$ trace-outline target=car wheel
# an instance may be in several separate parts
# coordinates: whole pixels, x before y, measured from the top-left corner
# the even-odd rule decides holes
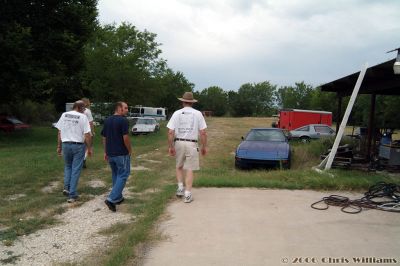
[[[285,169],[290,169],[291,167],[291,159],[289,156],[288,162],[285,167]]]
[[[236,161],[235,163],[235,168],[239,170],[243,169],[242,168]]]
[[[306,143],[310,142],[310,138],[306,136],[302,136],[300,139],[300,140],[302,143]]]

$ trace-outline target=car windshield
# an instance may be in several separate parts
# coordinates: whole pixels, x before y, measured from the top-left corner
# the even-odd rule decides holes
[[[314,128],[316,132],[321,133],[326,133],[330,134],[334,131],[332,129],[326,126],[315,126]]]
[[[15,118],[8,117],[7,120],[13,124],[23,124],[23,122]]]
[[[137,123],[138,119],[139,118],[132,118],[132,123],[135,124]]]
[[[306,126],[302,127],[294,130],[297,131],[309,131],[309,126]]]
[[[245,141],[264,141],[281,142],[286,140],[285,136],[284,135],[281,131],[275,130],[251,130],[246,137]]]
[[[135,124],[145,124],[150,125],[155,124],[154,120],[152,119],[138,119],[137,123]]]

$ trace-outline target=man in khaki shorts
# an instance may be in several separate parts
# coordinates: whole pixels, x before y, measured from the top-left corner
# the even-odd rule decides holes
[[[192,107],[197,100],[193,98],[192,92],[185,92],[182,98],[177,98],[182,102],[183,108],[175,111],[167,125],[168,130],[168,141],[169,147],[168,151],[171,156],[176,156],[176,174],[178,185],[176,195],[180,197],[184,196],[184,203],[190,203],[193,199],[191,191],[194,177],[193,171],[200,169],[199,164],[199,152],[198,139],[200,134],[201,148],[201,154],[206,156],[207,150],[207,136],[206,131],[207,125],[201,112]],[[183,178],[186,171],[185,179]],[[185,188],[183,183],[185,181]]]

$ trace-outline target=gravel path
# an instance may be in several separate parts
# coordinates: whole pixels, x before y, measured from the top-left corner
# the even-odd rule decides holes
[[[117,223],[130,223],[134,218],[130,215],[125,213],[119,212],[114,213],[109,210],[104,203],[106,193],[93,199],[78,207],[73,207],[61,215],[55,216],[61,223],[51,228],[40,230],[28,236],[23,236],[16,240],[13,246],[7,247],[0,243],[0,260],[3,261],[14,256],[18,257],[14,264],[2,264],[5,265],[51,265],[57,263],[78,263],[82,261],[95,250],[104,249],[112,236],[98,234],[98,232],[111,226]]]

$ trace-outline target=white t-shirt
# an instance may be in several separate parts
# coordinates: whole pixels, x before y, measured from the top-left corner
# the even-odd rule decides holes
[[[204,130],[207,126],[204,118],[201,112],[190,107],[185,107],[181,109],[176,111],[175,111],[168,123],[167,128],[175,131],[175,138],[189,139],[194,140],[198,140],[199,130]]]
[[[92,114],[91,110],[87,108],[86,108],[84,112],[84,113],[87,117],[89,122],[92,122],[94,120]]]
[[[60,118],[55,127],[60,130],[61,134],[61,141],[64,142],[68,141],[73,142],[81,142],[83,143],[85,139],[84,134],[86,133],[90,133],[91,131],[88,119],[86,115],[73,110],[68,112],[63,113]]]

